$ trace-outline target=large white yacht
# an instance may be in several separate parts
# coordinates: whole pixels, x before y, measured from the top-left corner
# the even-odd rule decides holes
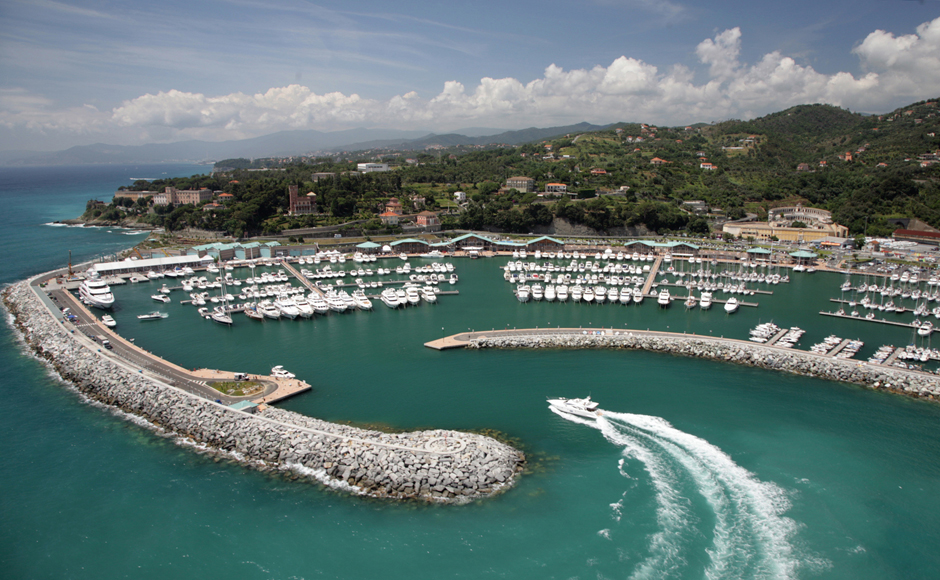
[[[592,419],[596,419],[601,413],[598,409],[598,403],[591,400],[590,396],[582,399],[568,399],[564,398],[548,399],[550,407],[567,414],[575,415]]]
[[[712,303],[712,293],[708,291],[702,291],[700,299],[700,308],[703,310],[707,310],[711,307]]]
[[[264,317],[274,319],[280,319],[280,311],[268,300],[264,300],[259,302],[256,308],[258,312],[262,314]]]
[[[87,277],[79,287],[79,294],[81,299],[88,305],[104,309],[109,309],[113,307],[114,303],[114,297],[107,283],[98,276],[96,272]]]
[[[397,294],[393,288],[387,288],[381,293],[380,298],[384,304],[390,308],[396,308],[400,305]]]
[[[657,303],[662,307],[668,307],[671,302],[669,290],[665,288],[660,291],[657,299]]]
[[[725,304],[724,308],[727,313],[733,313],[738,310],[739,304],[737,298],[732,296]]]
[[[299,311],[300,315],[304,318],[308,318],[312,317],[314,313],[314,309],[310,302],[308,301],[306,297],[301,294],[294,297],[293,300],[295,305]]]
[[[294,319],[301,314],[293,299],[288,294],[284,293],[279,296],[273,303],[274,307],[278,310],[281,316],[287,318]]]

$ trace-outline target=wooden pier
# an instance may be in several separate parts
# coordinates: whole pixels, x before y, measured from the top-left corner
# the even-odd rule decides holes
[[[841,343],[826,353],[829,356],[834,356],[843,350],[851,342],[851,339],[844,339]]]
[[[773,345],[777,343],[783,336],[785,336],[790,329],[782,329],[764,344]]]
[[[643,296],[648,296],[655,280],[656,275],[663,261],[663,257],[659,255],[651,268],[647,279],[642,289]]]

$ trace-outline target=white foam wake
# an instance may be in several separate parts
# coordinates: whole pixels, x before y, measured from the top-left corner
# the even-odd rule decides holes
[[[605,412],[596,422],[558,413],[564,418],[599,429],[606,439],[624,448],[623,457],[639,459],[650,478],[656,493],[658,532],[650,537],[647,558],[631,573],[633,578],[673,578],[686,561],[695,531],[691,527],[702,521],[713,521],[704,574],[707,579],[737,578],[786,579],[796,577],[800,561],[791,543],[798,524],[783,515],[790,506],[786,492],[774,484],[760,481],[755,475],[738,465],[722,450],[703,439],[677,429],[664,419],[656,416]],[[692,490],[704,500],[710,513],[696,514],[693,499],[683,497],[683,489]],[[622,460],[617,469],[626,477]]]

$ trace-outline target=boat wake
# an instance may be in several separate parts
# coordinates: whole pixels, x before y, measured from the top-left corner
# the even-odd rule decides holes
[[[685,577],[699,565],[704,566],[701,575],[708,579],[738,578],[785,579],[796,577],[801,559],[792,544],[799,525],[783,515],[791,506],[785,490],[772,483],[762,482],[753,474],[735,463],[731,457],[705,440],[677,429],[664,419],[652,416],[604,411],[596,421],[570,415],[551,409],[565,419],[598,429],[608,441],[623,448],[623,457],[617,465],[621,475],[630,478],[627,470],[632,462],[638,462],[649,476],[655,500],[657,531],[649,536],[645,559],[632,571],[631,578],[658,578]],[[623,504],[623,500],[611,505],[613,519],[619,522]],[[707,543],[704,554],[700,553],[703,538]],[[604,537],[609,537],[612,532],[605,530]]]

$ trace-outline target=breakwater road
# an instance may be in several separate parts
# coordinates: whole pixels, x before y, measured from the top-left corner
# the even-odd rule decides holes
[[[555,328],[551,329],[525,329],[497,330],[461,333],[426,343],[427,347],[442,350],[454,348],[482,349],[489,348],[599,348],[639,350],[667,353],[751,366],[861,385],[868,388],[893,392],[917,398],[940,400],[940,376],[930,373],[831,357],[826,355],[740,340],[718,337],[626,329]]]
[[[22,281],[3,290],[3,303],[12,316],[13,326],[26,345],[89,399],[124,412],[190,445],[228,457],[255,468],[267,470],[289,470],[337,489],[371,497],[457,503],[488,497],[510,487],[525,465],[525,457],[520,451],[486,436],[447,430],[436,430],[391,434],[334,424],[264,405],[257,407],[254,413],[238,410],[192,394],[100,350],[78,332],[72,334],[58,318],[55,306],[37,289]]]

